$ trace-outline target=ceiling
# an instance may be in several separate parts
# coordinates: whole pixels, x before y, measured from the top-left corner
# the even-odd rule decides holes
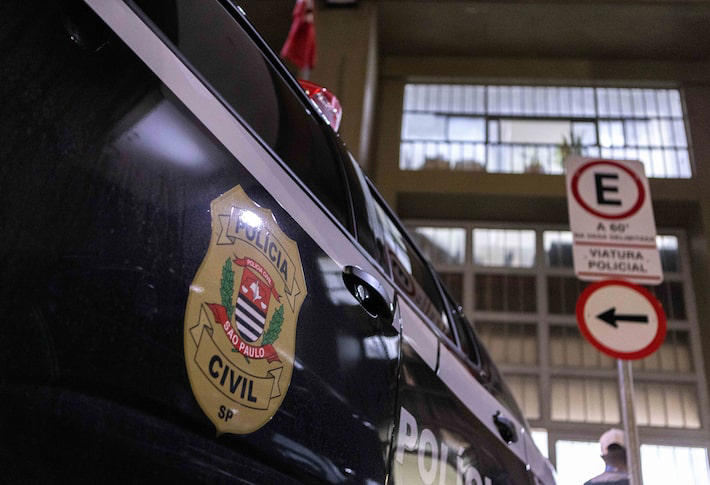
[[[707,59],[710,55],[710,2],[650,1],[567,1],[506,1],[490,2],[456,1],[437,2],[433,1],[379,1],[381,47],[383,54],[402,55],[443,55],[497,57],[544,57],[557,58],[685,60]]]
[[[385,55],[418,56],[474,56],[478,57],[628,59],[704,61],[710,60],[710,0],[568,0],[507,0],[491,1],[451,0],[447,1],[425,0],[359,0],[378,3],[378,15],[380,52]],[[249,17],[272,47],[279,50],[288,32],[294,0],[239,0]],[[327,7],[323,0],[317,0],[318,9],[344,7]]]

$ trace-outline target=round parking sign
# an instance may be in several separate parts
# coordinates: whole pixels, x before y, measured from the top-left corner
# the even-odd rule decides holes
[[[581,332],[597,349],[610,356],[625,360],[641,359],[656,351],[663,341],[666,333],[666,317],[661,305],[655,297],[644,288],[624,280],[604,280],[588,286],[581,295],[577,303],[576,310],[577,321]]]
[[[613,220],[627,218],[633,215],[643,206],[646,195],[643,183],[640,177],[627,167],[617,161],[609,160],[593,160],[578,167],[572,177],[571,184],[572,195],[582,208],[591,214],[601,218]]]

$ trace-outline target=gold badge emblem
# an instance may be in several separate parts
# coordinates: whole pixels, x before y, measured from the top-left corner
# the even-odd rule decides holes
[[[244,434],[253,432],[268,422],[282,403],[291,380],[294,358],[297,317],[307,292],[297,244],[280,230],[270,210],[259,208],[239,185],[211,202],[212,236],[207,253],[191,285],[186,308],[184,338],[186,366],[193,392],[201,407],[220,433]]]

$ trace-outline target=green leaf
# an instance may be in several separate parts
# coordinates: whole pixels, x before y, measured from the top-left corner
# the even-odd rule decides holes
[[[232,262],[228,257],[222,269],[222,273],[220,293],[222,306],[224,306],[227,312],[228,318],[231,320],[234,309],[232,302],[234,289],[234,272],[232,269]]]
[[[271,344],[277,340],[279,336],[281,329],[284,317],[284,309],[282,304],[274,313],[272,316],[268,329],[264,335],[262,345],[266,345]]]

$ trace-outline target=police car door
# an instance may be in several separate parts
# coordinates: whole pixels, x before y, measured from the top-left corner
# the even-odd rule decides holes
[[[89,5],[165,84],[160,91],[149,94],[138,112],[127,114],[114,138],[113,163],[138,166],[140,156],[151,151],[166,154],[174,166],[163,175],[157,165],[148,169],[158,172],[152,182],[180,208],[183,268],[191,280],[184,308],[184,365],[187,371],[180,405],[196,420],[201,436],[221,435],[217,445],[259,458],[263,464],[306,480],[380,482],[385,481],[394,420],[399,337],[391,323],[396,322],[393,291],[377,268],[377,246],[363,247],[354,236],[353,208],[346,175],[331,128],[315,114],[307,99],[235,7],[215,0],[148,1],[86,0]],[[228,452],[225,460],[213,466],[231,466]]]
[[[479,485],[528,483],[523,441],[519,438],[523,427],[475,378],[480,375],[474,363],[475,351],[468,336],[464,336],[465,326],[462,321],[452,321],[436,280],[427,264],[380,199],[377,206],[385,231],[386,244],[400,303],[403,333],[399,399],[399,418],[393,467],[394,483],[456,484]],[[464,337],[468,343],[463,347]]]

